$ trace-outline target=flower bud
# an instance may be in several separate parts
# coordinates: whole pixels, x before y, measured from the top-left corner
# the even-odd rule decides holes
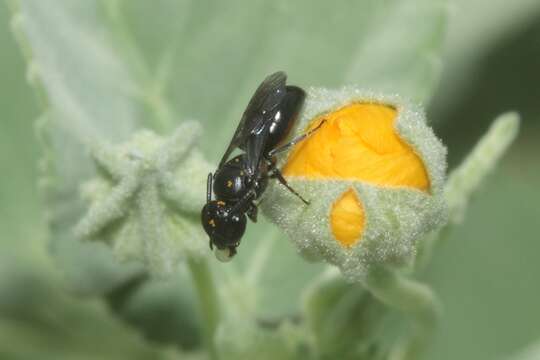
[[[273,182],[269,187],[261,207],[266,216],[282,228],[305,257],[314,260],[324,260],[339,267],[350,280],[363,281],[371,266],[378,265],[404,266],[414,259],[417,239],[435,229],[446,221],[445,203],[442,194],[446,168],[446,149],[426,124],[425,116],[422,110],[397,96],[371,93],[352,88],[345,88],[341,90],[309,89],[304,112],[300,115],[294,137],[321,125],[311,136],[297,144],[278,164],[290,185],[311,203],[306,207],[280,183]]]
[[[89,204],[88,211],[76,226],[75,231],[79,237],[103,242],[111,246],[115,255],[121,260],[143,263],[153,274],[168,274],[174,271],[177,265],[187,257],[200,257],[207,253],[207,237],[199,226],[198,215],[203,204],[206,185],[205,177],[212,167],[195,148],[195,143],[201,128],[197,122],[183,122],[170,137],[165,138],[147,130],[142,130],[134,134],[130,141],[119,145],[97,144],[93,147],[92,155],[99,170],[96,177],[82,186],[82,196]]]

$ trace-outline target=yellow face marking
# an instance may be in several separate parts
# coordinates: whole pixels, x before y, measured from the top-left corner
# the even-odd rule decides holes
[[[231,188],[233,184],[234,183],[230,180],[228,180],[227,183],[226,187],[227,186],[229,188]]]
[[[220,206],[225,206],[225,202],[221,201],[217,201],[217,204]]]
[[[217,226],[216,225],[214,219],[210,219],[208,223],[210,225],[213,227]]]

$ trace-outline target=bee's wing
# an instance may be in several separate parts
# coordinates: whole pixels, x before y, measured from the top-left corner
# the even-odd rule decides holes
[[[221,160],[219,166],[220,167],[226,162],[234,149],[240,148],[246,151],[248,169],[253,173],[259,163],[268,133],[268,122],[273,119],[278,107],[286,93],[286,74],[283,72],[277,72],[268,76],[259,86],[252,97],[244,113],[230,143]]]

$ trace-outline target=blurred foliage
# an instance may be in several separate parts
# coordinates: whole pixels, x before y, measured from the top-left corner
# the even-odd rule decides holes
[[[502,359],[540,338],[540,312],[536,309],[540,299],[538,280],[540,265],[536,255],[540,253],[536,223],[540,215],[539,207],[540,193],[537,188],[540,181],[540,141],[540,102],[540,3],[524,0],[515,2],[478,0],[470,2],[460,0],[455,2],[450,21],[445,71],[430,108],[430,117],[436,122],[435,127],[449,148],[450,167],[458,163],[488,126],[493,116],[503,109],[514,109],[522,114],[521,130],[517,141],[472,203],[463,226],[455,231],[437,251],[433,263],[424,276],[435,288],[445,305],[445,314],[436,344],[425,358],[432,359]]]
[[[114,359],[122,358],[139,359],[173,359],[178,357],[173,349],[168,350],[156,347],[142,340],[139,334],[117,321],[110,313],[105,305],[99,301],[81,301],[66,294],[64,289],[53,274],[35,273],[35,269],[29,269],[16,264],[7,269],[3,269],[1,282],[2,296],[0,300],[0,340],[1,338],[0,355],[3,359]]]
[[[476,0],[472,2],[458,1],[452,7],[447,58],[460,66],[449,64],[430,106],[436,129],[450,149],[450,160],[454,165],[501,110],[516,109],[524,114],[524,134],[471,206],[465,225],[454,233],[439,250],[423,277],[438,290],[446,310],[436,344],[425,358],[444,359],[499,359],[540,337],[540,253],[537,225],[540,180],[538,119],[540,119],[540,4],[523,0],[513,2]],[[406,93],[417,99],[425,98],[431,91],[433,80],[410,68],[421,63],[412,52],[408,57],[394,56],[392,50],[376,47],[379,38],[365,39],[366,33],[406,39],[418,28],[408,25],[419,21],[423,31],[436,37],[442,36],[441,24],[430,24],[433,8],[425,13],[411,6],[408,12],[386,13],[384,6],[393,1],[355,2],[357,9],[331,13],[326,2],[295,5],[297,9],[285,13],[281,2],[245,2],[241,11],[228,3],[154,1],[131,1],[126,6],[127,22],[114,25],[114,6],[92,16],[113,22],[110,26],[125,26],[134,31],[144,62],[131,64],[136,84],[148,85],[149,69],[157,69],[163,82],[148,88],[166,92],[174,100],[172,111],[178,114],[174,121],[187,117],[206,121],[207,132],[215,134],[202,142],[208,156],[215,160],[230,135],[226,127],[217,128],[216,124],[234,124],[250,93],[263,74],[283,67],[298,85],[316,84],[311,74],[320,74],[317,85],[336,86],[345,81],[369,86],[390,68],[386,78],[398,78],[404,87],[392,90]],[[10,17],[6,6],[0,6],[0,358],[169,358],[172,352],[157,350],[141,341],[141,335],[108,315],[111,312],[97,299],[83,300],[66,293],[65,279],[57,273],[46,248],[45,208],[37,192],[39,147],[34,135],[33,121],[40,113],[25,81],[26,66],[9,31]],[[197,328],[189,280],[137,284],[137,278],[111,292],[111,286],[99,291],[107,294],[109,308],[139,327],[146,337],[191,348],[197,344]],[[248,278],[259,281],[267,292],[278,292],[284,295],[276,298],[258,294],[265,317],[293,312],[300,289],[321,268],[305,265],[283,239],[276,239],[275,232],[262,225],[251,228],[242,250],[238,269],[229,270],[231,292],[239,285],[234,281],[257,257],[256,243],[263,243],[275,250],[267,265],[270,268]],[[431,52],[436,41],[431,37],[419,38],[417,45],[427,49],[424,60],[437,71],[439,65]],[[404,31],[397,33],[375,26],[382,19],[397,22]],[[150,101],[136,111],[143,118],[157,105]],[[138,50],[130,47],[121,30],[115,44],[127,44],[126,54]],[[346,45],[360,37],[365,47],[351,48]],[[425,82],[425,90],[410,85],[421,80]],[[257,22],[256,14],[268,20],[264,27]],[[228,19],[230,27],[219,26],[221,18]],[[362,60],[352,67],[349,61],[354,56]],[[256,239],[261,232],[269,233],[266,239]],[[295,276],[288,276],[287,271],[301,269]],[[109,115],[92,109],[106,120]],[[188,65],[201,64],[197,72]],[[310,51],[298,52],[301,45]],[[92,64],[92,53],[85,54]],[[189,7],[189,19],[183,16]]]

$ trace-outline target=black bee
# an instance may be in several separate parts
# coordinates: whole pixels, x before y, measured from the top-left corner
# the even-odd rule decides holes
[[[247,220],[246,215],[255,223],[257,219],[257,206],[255,202],[266,189],[269,178],[275,178],[307,205],[310,204],[289,186],[276,165],[275,155],[302,140],[320,126],[284,144],[280,145],[289,134],[297,118],[305,99],[305,91],[298,87],[286,85],[286,73],[276,72],[265,79],[259,86],[252,97],[243,115],[231,141],[214,174],[210,173],[207,180],[207,202],[201,212],[202,225],[210,238],[210,248],[217,247],[216,256],[220,261],[228,261],[236,254],[236,250],[245,231]],[[237,148],[244,152],[230,159],[230,155]],[[212,201],[212,191],[217,199]]]

